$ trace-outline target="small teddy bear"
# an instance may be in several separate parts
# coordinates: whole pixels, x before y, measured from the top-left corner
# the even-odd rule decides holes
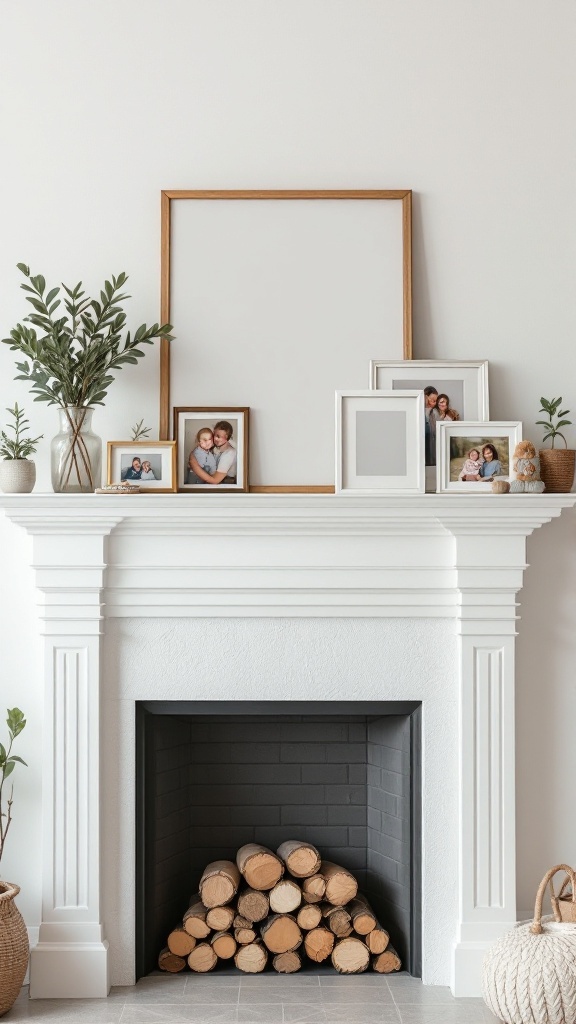
[[[523,440],[516,445],[514,452],[513,469],[517,478],[510,483],[510,493],[528,492],[542,493],[546,487],[540,476],[540,461],[536,454],[535,446],[529,440]]]

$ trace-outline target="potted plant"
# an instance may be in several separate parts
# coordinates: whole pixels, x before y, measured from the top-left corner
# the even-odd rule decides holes
[[[539,450],[541,476],[546,486],[546,491],[554,493],[565,493],[571,490],[574,479],[576,456],[576,450],[568,449],[566,438],[561,431],[563,427],[571,425],[571,421],[564,418],[569,414],[569,410],[561,410],[562,397],[549,400],[541,398],[541,411],[547,415],[549,419],[537,421],[537,424],[544,428],[543,443],[551,438],[551,447]],[[555,441],[559,436],[564,442],[564,449],[555,447]]]
[[[13,901],[20,891],[19,886],[0,880],[0,1017],[11,1008],[19,993],[25,976],[28,963],[29,949],[27,930],[21,915]],[[0,742],[0,860],[3,853],[6,840],[12,820],[13,788],[11,783],[9,796],[6,791],[6,781],[11,775],[18,763],[25,765],[21,757],[11,753],[14,741],[27,724],[23,714],[18,708],[8,709],[6,723],[8,727],[9,740],[7,748]]]
[[[19,407],[17,401],[12,409],[8,408],[7,412],[13,417],[14,423],[8,425],[6,429],[14,432],[14,438],[9,437],[4,430],[0,434],[0,488],[4,493],[28,493],[32,491],[36,480],[36,468],[34,462],[27,457],[36,452],[37,446],[43,435],[33,439],[26,436],[29,421],[25,417],[24,410]]]
[[[58,315],[60,287],[47,289],[43,275],[32,276],[28,266],[20,262],[18,268],[27,280],[22,286],[34,310],[1,341],[25,357],[25,361],[16,364],[19,372],[16,379],[29,382],[36,400],[60,407],[60,432],[51,443],[52,487],[57,492],[91,492],[101,483],[102,441],[90,430],[94,406],[103,404],[115,373],[128,364],[135,364],[145,354],[141,347],[159,337],[171,338],[171,325],[140,326],[133,335],[125,331],[126,317],[121,304],[130,297],[122,292],[128,276],[123,273],[105,282],[98,300],[85,295],[80,281],[73,289],[62,284],[65,294],[63,302],[66,315]]]

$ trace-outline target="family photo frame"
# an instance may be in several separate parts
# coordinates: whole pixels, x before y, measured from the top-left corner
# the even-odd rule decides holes
[[[436,491],[436,424],[444,420],[484,421],[489,419],[488,361],[440,360],[423,360],[397,361],[372,359],[370,363],[369,378],[369,387],[376,390],[387,389],[398,390],[416,388],[424,392],[425,417],[424,421],[425,441],[426,491]]]
[[[230,492],[247,492],[249,488],[248,472],[249,462],[249,407],[176,407],[173,411],[174,440],[178,453],[176,478],[178,491],[215,493]]]
[[[167,493],[176,491],[176,441],[110,441],[107,446],[107,482],[109,486],[122,483],[134,484],[142,493]]]
[[[493,479],[509,479],[513,471],[514,449],[522,438],[522,423],[518,421],[470,421],[450,422],[445,420],[437,424],[437,493],[462,493],[474,494],[491,492]]]
[[[424,410],[421,390],[392,391],[353,390],[336,392],[336,494],[349,495],[420,494],[424,492],[425,477],[424,466]]]

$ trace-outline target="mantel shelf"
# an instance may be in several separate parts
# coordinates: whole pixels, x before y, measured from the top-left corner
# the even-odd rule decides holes
[[[324,494],[208,494],[68,495],[48,493],[34,493],[28,495],[0,494],[0,507],[10,519],[34,534],[80,534],[111,531],[166,534],[199,533],[210,535],[267,534],[323,535],[327,533],[429,535],[472,532],[500,535],[519,534],[525,536],[576,504],[576,494],[529,494],[507,495],[475,494],[372,497],[339,496]]]

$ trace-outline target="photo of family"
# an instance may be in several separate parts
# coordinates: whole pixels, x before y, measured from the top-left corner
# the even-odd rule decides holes
[[[121,481],[139,481],[143,482],[152,481],[162,481],[162,460],[160,456],[147,454],[142,456],[138,455],[125,454],[121,456],[120,464],[121,470]]]
[[[132,485],[142,492],[168,493],[176,490],[176,447],[174,441],[108,441],[108,457],[107,480],[108,485],[124,483]]]
[[[461,382],[437,381],[433,383],[420,381],[410,385],[418,389],[422,386],[424,405],[425,458],[425,466],[433,466],[437,465],[436,445],[437,425],[438,421],[448,420],[454,422],[463,418],[463,390]],[[394,386],[407,388],[407,382],[400,382]],[[447,392],[450,387],[450,393]]]
[[[450,437],[450,482],[458,481],[469,483],[487,482],[498,476],[508,476],[510,471],[509,458],[509,437]]]
[[[247,490],[247,409],[174,409],[175,435],[178,440],[178,485],[180,490]]]

